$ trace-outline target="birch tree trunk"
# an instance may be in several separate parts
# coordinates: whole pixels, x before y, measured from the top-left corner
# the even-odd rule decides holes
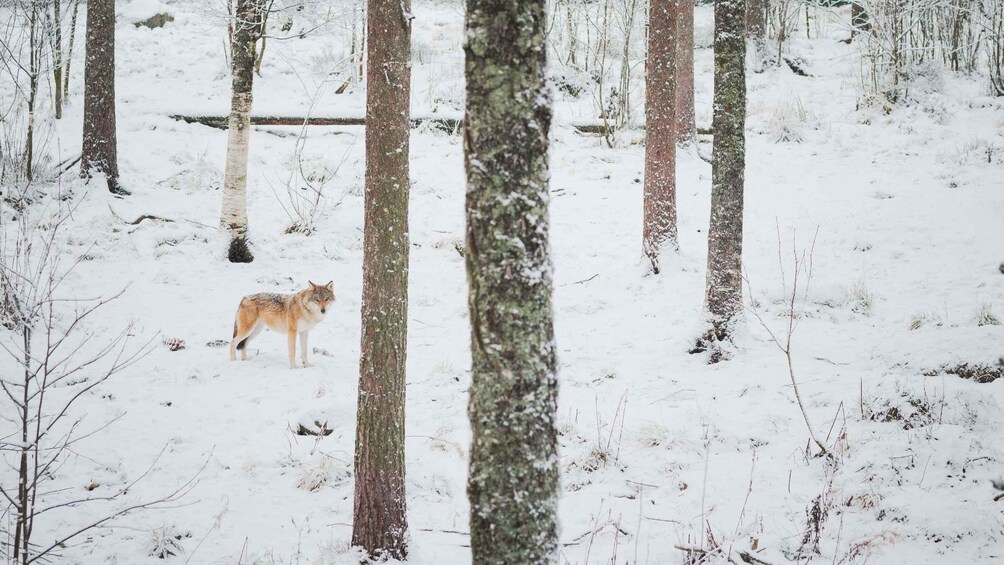
[[[649,14],[648,53],[646,65],[646,135],[643,218],[643,251],[651,262],[653,272],[659,273],[659,255],[666,245],[677,246],[676,181],[675,169],[676,153],[676,88],[678,13],[677,0],[651,0]]]
[[[684,145],[696,142],[694,78],[694,18],[695,0],[678,0],[678,19],[676,45],[676,93],[677,143]]]
[[[81,176],[89,179],[94,172],[105,174],[110,192],[120,194],[129,194],[119,185],[118,176],[115,89],[115,11],[114,0],[90,0],[87,5],[86,15],[84,108],[81,165]]]
[[[353,545],[362,547],[372,558],[404,559],[407,554],[408,533],[405,491],[405,414],[409,245],[408,225],[409,193],[410,61],[411,14],[409,0],[369,0],[367,11],[367,65],[366,156],[361,353],[356,432]]]
[[[712,326],[712,339],[720,341],[729,338],[732,323],[742,311],[742,253],[745,156],[746,81],[745,76],[745,0],[718,0],[715,5],[714,58],[715,73],[713,122],[712,197],[708,244],[706,302]]]
[[[469,406],[472,435],[468,489],[473,564],[556,564],[558,556],[557,500],[559,480],[555,418],[557,393],[556,364],[552,319],[552,274],[548,238],[548,134],[551,118],[551,97],[545,85],[546,0],[468,0],[466,14],[466,116],[464,122],[467,227],[465,255],[469,289],[468,301],[472,333],[472,377]]]
[[[228,128],[228,140],[220,224],[230,237],[228,260],[233,263],[251,263],[254,258],[248,246],[247,237],[248,224],[247,211],[247,183],[250,130],[250,113],[252,105],[255,56],[255,43],[260,35],[265,0],[237,0],[233,24],[231,51],[232,96]]]

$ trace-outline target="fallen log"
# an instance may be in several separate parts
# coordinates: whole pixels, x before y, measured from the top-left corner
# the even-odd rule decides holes
[[[572,127],[581,133],[592,134],[603,134],[607,131],[609,127],[601,123],[581,123],[579,124],[572,124]],[[712,135],[712,131],[710,127],[697,127],[695,132],[699,135]],[[627,129],[633,129],[644,130],[645,128],[644,124],[640,124]]]
[[[305,119],[309,119],[308,125],[319,126],[365,126],[365,117],[313,117],[307,118],[300,116],[250,116],[251,125],[260,126],[303,126]],[[219,129],[228,129],[228,116],[201,116],[171,115],[170,118],[188,123],[195,123]],[[458,129],[461,124],[461,120],[453,118],[437,118],[418,118],[412,119],[413,127],[427,122],[451,131]]]
[[[300,116],[251,116],[251,125],[262,126],[302,126],[307,118]],[[365,126],[365,117],[310,117],[307,125],[320,126]],[[170,118],[188,123],[195,123],[219,129],[228,129],[228,116],[204,116],[171,115]],[[458,131],[462,125],[462,119],[441,117],[412,118],[413,127],[428,123],[449,132]],[[602,134],[606,132],[608,127],[601,123],[582,123],[570,125],[580,133],[591,134]],[[711,128],[698,127],[696,132],[700,135],[712,135]],[[633,126],[638,129],[644,129],[644,125]]]

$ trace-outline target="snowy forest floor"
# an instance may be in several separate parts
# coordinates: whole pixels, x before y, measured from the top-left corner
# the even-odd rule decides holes
[[[765,563],[988,563],[1004,557],[1004,501],[994,502],[990,479],[1004,478],[1004,380],[981,384],[944,371],[960,364],[995,366],[1004,350],[1004,326],[978,323],[1004,317],[1004,221],[1004,100],[988,98],[981,78],[945,74],[943,87],[904,107],[860,109],[859,61],[844,27],[831,21],[816,39],[798,38],[790,50],[808,61],[814,77],[795,76],[785,65],[750,75],[744,256],[750,309],[730,360],[709,366],[706,356],[686,353],[701,330],[711,169],[692,149],[679,155],[680,250],[656,277],[647,273],[641,254],[643,133],[620,132],[613,147],[564,125],[588,114],[589,103],[558,93],[552,147],[552,230],[560,391],[562,563],[684,563],[679,545],[709,549],[713,541],[735,560],[750,550]],[[197,486],[174,508],[137,513],[72,544],[64,553],[75,563],[160,563],[149,554],[158,534],[176,535],[184,551],[169,563],[351,563],[352,465],[360,327],[363,129],[314,127],[307,131],[301,162],[311,171],[334,172],[313,235],[287,234],[286,187],[300,128],[258,127],[251,136],[249,214],[256,261],[247,265],[227,264],[217,231],[227,132],[168,119],[175,113],[226,114],[230,88],[222,47],[225,32],[192,3],[138,0],[119,6],[117,72],[120,166],[130,197],[117,199],[66,174],[60,186],[82,200],[60,250],[68,259],[88,255],[65,283],[68,296],[91,297],[127,290],[89,323],[98,336],[118,332],[132,320],[137,343],[158,335],[185,340],[180,352],[160,344],[138,364],[83,398],[77,409],[91,429],[116,421],[81,444],[54,479],[66,489],[115,489],[154,469],[127,494],[130,501],[156,498],[197,475]],[[461,137],[423,127],[412,133],[411,259],[407,411],[407,481],[412,564],[469,563],[465,485],[470,434],[466,414],[470,361],[463,245],[464,178]],[[235,363],[208,342],[229,339],[238,300],[247,293],[298,291],[308,281],[334,281],[338,303],[311,336],[313,368],[289,370],[283,338],[266,332],[252,345],[250,361]],[[415,113],[462,113],[462,9],[458,3],[415,2],[415,42]],[[304,114],[324,77],[313,71],[331,47],[322,35],[272,44],[256,88],[254,114]],[[808,433],[793,396],[786,361],[755,314],[774,332],[782,332],[792,281],[792,253],[811,250],[811,283],[793,342],[793,362],[814,432],[835,454],[834,462],[806,456]],[[711,9],[697,7],[697,124],[709,126],[711,103]],[[53,132],[52,151],[66,157],[79,151],[82,84],[76,74],[66,114]],[[326,82],[314,115],[363,115],[362,88],[334,96],[339,81]],[[38,522],[42,538],[99,516],[118,502],[72,510]],[[162,29],[135,28],[131,21],[168,10],[177,18]],[[319,421],[334,431],[326,437],[299,436],[297,426]],[[143,213],[180,221],[126,224]]]

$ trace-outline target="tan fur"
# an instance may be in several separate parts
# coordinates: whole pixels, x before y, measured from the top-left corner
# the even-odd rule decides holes
[[[309,288],[292,295],[263,293],[247,296],[241,300],[236,316],[233,339],[230,346],[230,361],[236,360],[236,350],[241,349],[242,360],[247,360],[247,344],[266,327],[275,332],[286,334],[290,367],[296,368],[295,357],[296,339],[299,334],[301,350],[301,357],[304,367],[310,366],[307,360],[309,331],[323,319],[330,304],[334,303],[333,282],[323,285],[317,285],[309,281]]]

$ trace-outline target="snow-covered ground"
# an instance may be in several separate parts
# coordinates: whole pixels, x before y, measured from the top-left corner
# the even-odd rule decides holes
[[[673,546],[711,547],[707,538],[767,563],[992,563],[1004,558],[1004,501],[994,502],[990,479],[1004,477],[1004,380],[982,385],[941,371],[959,363],[995,365],[1004,350],[1004,326],[977,324],[980,310],[1004,314],[1004,105],[1004,99],[988,98],[981,78],[945,74],[945,88],[908,107],[858,109],[860,65],[844,26],[821,15],[820,38],[796,40],[791,50],[809,61],[814,77],[797,76],[784,66],[750,75],[744,255],[751,307],[730,361],[714,364],[687,352],[701,328],[711,169],[693,150],[679,154],[680,251],[659,276],[648,275],[641,257],[643,134],[621,133],[614,148],[566,126],[574,118],[595,118],[593,99],[558,94],[552,149],[552,231],[560,388],[562,563],[682,563],[686,554]],[[119,148],[122,182],[134,195],[121,200],[64,175],[61,186],[82,200],[60,249],[68,259],[87,253],[63,291],[82,298],[127,291],[100,311],[89,326],[100,338],[135,322],[135,343],[160,335],[184,340],[186,348],[172,352],[157,338],[149,356],[82,399],[76,408],[90,428],[117,421],[80,444],[53,478],[61,488],[111,492],[151,470],[122,500],[38,519],[39,543],[122,504],[160,497],[196,476],[196,487],[172,507],[136,513],[73,543],[63,554],[75,563],[160,563],[150,554],[156,530],[178,536],[183,552],[167,561],[198,563],[356,563],[348,544],[352,514],[352,465],[361,296],[363,132],[360,128],[310,128],[301,158],[310,171],[335,171],[314,236],[283,233],[290,222],[283,210],[298,128],[258,127],[251,137],[249,214],[256,261],[245,266],[225,263],[218,222],[226,132],[170,119],[176,113],[226,114],[230,83],[223,51],[225,24],[208,2],[119,2],[117,61]],[[407,428],[408,498],[412,563],[449,565],[469,562],[465,482],[470,435],[466,414],[470,362],[464,263],[455,246],[463,240],[464,177],[460,137],[421,127],[412,134],[411,254]],[[254,114],[303,114],[315,99],[314,115],[363,115],[364,92],[355,85],[339,96],[345,37],[333,31],[271,44],[255,88]],[[311,337],[314,367],[290,371],[281,336],[259,336],[248,362],[230,363],[225,349],[206,345],[229,337],[239,297],[258,291],[293,292],[309,281],[334,283],[338,302]],[[415,2],[415,115],[462,113],[462,4]],[[786,359],[758,320],[783,335],[794,250],[812,259],[811,281],[792,345],[794,367],[814,432],[836,455],[835,462],[806,456],[808,433],[792,392]],[[697,123],[709,124],[711,103],[711,9],[697,7]],[[83,74],[75,73],[65,117],[58,123],[51,147],[63,157],[79,152]],[[814,505],[820,509],[819,554],[799,553]],[[131,24],[158,11],[170,11],[177,20],[153,31]],[[321,438],[296,435],[299,423],[326,422],[332,434]],[[126,224],[143,213],[177,220]]]

